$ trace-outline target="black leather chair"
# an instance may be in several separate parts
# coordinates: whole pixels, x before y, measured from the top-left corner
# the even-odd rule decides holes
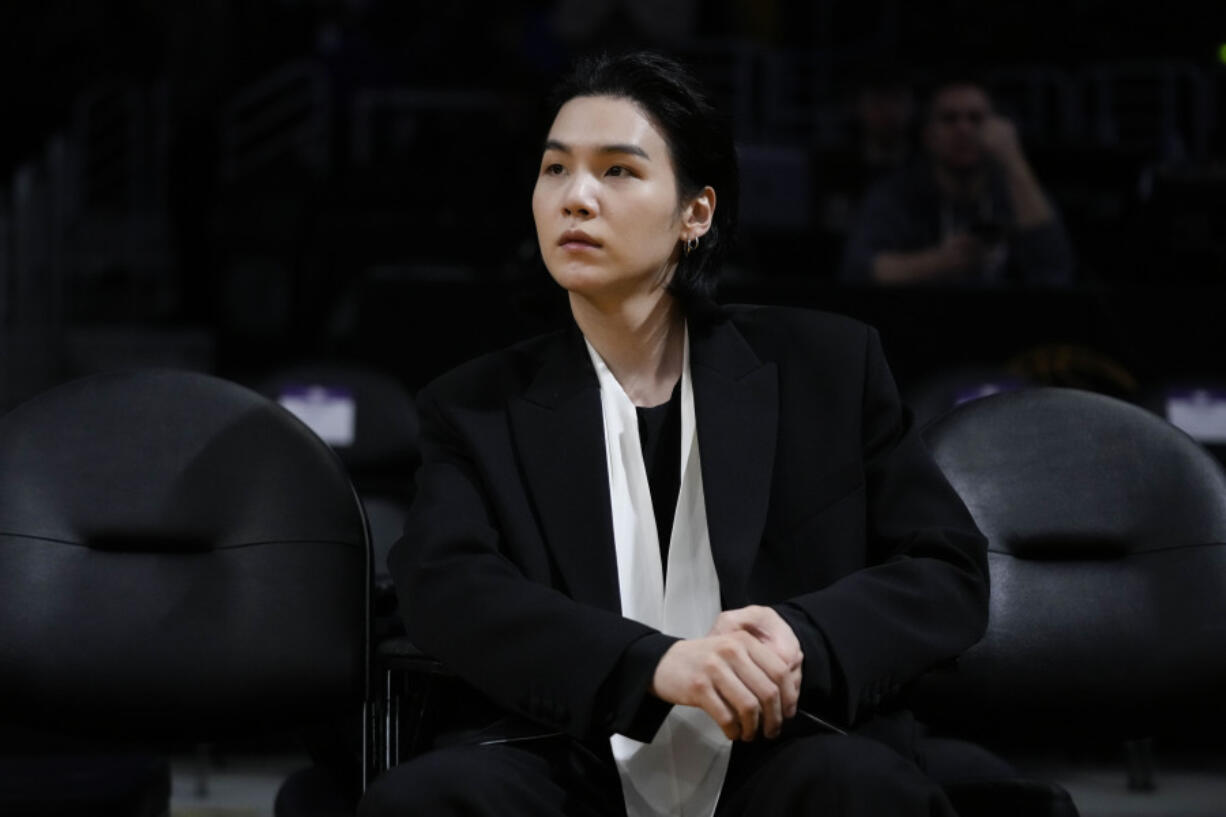
[[[346,405],[351,414],[346,428],[317,429],[340,457],[362,501],[371,534],[376,592],[375,600],[377,637],[402,631],[396,618],[395,594],[385,558],[400,534],[414,493],[414,475],[420,459],[418,447],[418,419],[412,396],[401,382],[389,374],[363,366],[338,362],[305,363],[273,372],[256,386],[259,392],[291,408],[309,413],[314,404]],[[302,418],[311,426],[310,416]]]
[[[990,622],[985,639],[960,658],[955,669],[933,672],[915,691],[913,705],[920,715],[939,728],[995,746],[1040,745],[1065,747],[1186,733],[1207,727],[1220,729],[1226,676],[1226,619],[1221,610],[1226,591],[1226,477],[1215,459],[1186,435],[1150,412],[1108,396],[1067,389],[1038,388],[985,398],[957,408],[928,427],[924,434],[936,459],[988,538],[992,584]]]
[[[932,373],[921,379],[905,390],[904,395],[905,402],[912,410],[916,423],[921,426],[926,425],[962,403],[999,393],[1013,391],[1038,385],[1030,378],[1014,373],[1003,367],[977,366],[962,366]]]
[[[341,721],[358,725],[368,696],[370,549],[362,510],[335,454],[289,413],[252,391],[213,377],[184,372],[156,371],[99,375],[62,385],[0,417],[0,723],[46,733],[91,737],[126,747],[225,739]],[[33,813],[62,814],[123,814],[113,803],[79,802],[63,758],[49,757],[25,785],[6,791]],[[166,790],[145,795],[144,808],[165,808]],[[343,780],[357,796],[361,781]],[[148,774],[149,786],[157,786],[159,774]],[[1,803],[0,813],[22,813]]]

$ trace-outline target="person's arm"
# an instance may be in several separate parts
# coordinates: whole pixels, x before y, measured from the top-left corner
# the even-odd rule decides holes
[[[930,457],[899,398],[875,332],[869,330],[865,345],[862,418],[869,565],[826,587],[772,606],[795,632],[803,653],[801,706],[844,726],[851,725],[928,669],[963,652],[982,636],[987,622],[988,581],[986,543],[964,505]],[[835,543],[814,543],[814,547],[834,547]]]
[[[1014,125],[1006,119],[994,116],[985,123],[983,134],[985,148],[1003,171],[1006,186],[1014,214],[1014,254],[1023,278],[1029,283],[1066,284],[1072,281],[1074,260],[1070,242],[1062,222],[1042,188],[1022,149]]]
[[[469,440],[453,421],[449,406],[426,389],[420,397],[422,467],[418,471],[418,490],[401,538],[389,555],[389,567],[395,580],[407,633],[416,645],[497,704],[550,727],[581,737],[620,731],[648,741],[667,713],[667,706],[644,712],[636,705],[632,671],[635,655],[651,665],[673,641],[654,629],[613,612],[578,603],[553,587],[531,580],[501,551],[501,532]]]
[[[1022,232],[1035,229],[1050,222],[1054,216],[1054,212],[1022,150],[1015,126],[1004,117],[992,116],[984,123],[982,135],[984,148],[1003,170],[1017,229]]]
[[[675,703],[703,708],[731,738],[753,739],[762,725],[769,734],[778,730],[782,709],[794,705],[795,695],[780,688],[794,668],[757,640],[739,632],[683,641],[613,612],[578,603],[552,587],[530,580],[500,551],[500,532],[466,437],[449,419],[447,408],[426,389],[419,399],[423,464],[418,474],[418,493],[407,520],[404,535],[388,556],[408,634],[415,644],[501,706],[578,738],[618,733],[649,742]]]
[[[871,264],[871,278],[877,283],[886,285],[932,283],[959,279],[980,266],[986,249],[982,241],[974,235],[967,233],[956,233],[948,236],[939,244],[930,248],[909,252],[885,251],[874,254]]]
[[[916,248],[912,216],[908,214],[901,190],[901,177],[895,177],[875,185],[866,196],[845,247],[840,273],[842,280],[851,283],[870,282],[883,285],[899,285],[933,283],[956,280],[979,268],[985,251],[982,241],[970,234],[955,234],[932,246]]]

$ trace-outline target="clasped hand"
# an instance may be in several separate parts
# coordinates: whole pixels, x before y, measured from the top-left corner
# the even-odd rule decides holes
[[[770,739],[778,735],[784,720],[795,715],[800,691],[803,655],[798,641],[790,626],[771,608],[758,605],[722,612],[706,637],[677,641],[663,656],[655,670],[651,689],[656,696],[670,703],[701,708],[719,725],[729,739],[751,741],[760,732]]]

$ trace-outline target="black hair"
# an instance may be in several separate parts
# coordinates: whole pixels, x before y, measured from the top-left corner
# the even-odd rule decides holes
[[[953,64],[945,66],[929,76],[922,89],[923,97],[923,114],[922,121],[926,122],[930,120],[934,104],[939,95],[953,88],[960,87],[970,87],[979,89],[987,98],[990,104],[994,104],[993,97],[984,76],[984,72],[974,65]]]
[[[611,55],[606,53],[583,58],[549,95],[550,122],[564,104],[575,97],[604,96],[628,99],[640,107],[661,133],[669,151],[677,179],[678,197],[683,201],[698,194],[707,185],[716,190],[717,202],[711,226],[692,253],[682,253],[668,290],[686,308],[712,299],[719,270],[735,234],[739,195],[738,167],[730,122],[712,106],[696,77],[681,63],[655,52],[640,51]]]

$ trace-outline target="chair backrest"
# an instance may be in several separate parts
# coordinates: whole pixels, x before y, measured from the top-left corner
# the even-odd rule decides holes
[[[1154,414],[1113,398],[1077,390],[1040,388],[993,396],[958,407],[924,432],[934,456],[988,539],[992,588],[987,636],[959,660],[956,673],[933,673],[918,690],[920,712],[939,721],[957,721],[983,732],[1061,729],[1096,735],[1137,736],[1179,730],[1223,709],[1221,694],[1226,676],[1226,477],[1217,462],[1190,438]]]
[[[410,482],[419,459],[418,442],[418,418],[412,397],[404,386],[391,375],[375,370],[349,365],[320,363],[300,365],[279,370],[258,384],[257,390],[293,410],[311,411],[314,403],[324,403],[324,409],[348,407],[349,413],[338,438],[332,438],[325,432],[320,435],[332,445],[355,479],[359,481],[383,477]]]
[[[904,393],[905,400],[912,410],[917,424],[921,426],[926,425],[962,403],[999,393],[1031,387],[1037,384],[1027,377],[1010,372],[1002,367],[978,366],[962,366],[933,373],[917,382]]]
[[[303,364],[275,372],[256,386],[260,392],[287,407],[333,447],[345,465],[363,504],[371,535],[375,574],[381,597],[391,596],[393,588],[386,563],[388,552],[401,535],[414,492],[414,475],[420,460],[418,445],[418,418],[413,399],[404,385],[390,374],[363,367],[333,363]]]
[[[338,457],[290,413],[252,391],[213,377],[175,370],[104,374],[67,383],[19,406],[0,421],[0,720],[121,737],[168,735],[196,738],[313,722],[359,709],[368,689],[369,546],[362,512]]]

